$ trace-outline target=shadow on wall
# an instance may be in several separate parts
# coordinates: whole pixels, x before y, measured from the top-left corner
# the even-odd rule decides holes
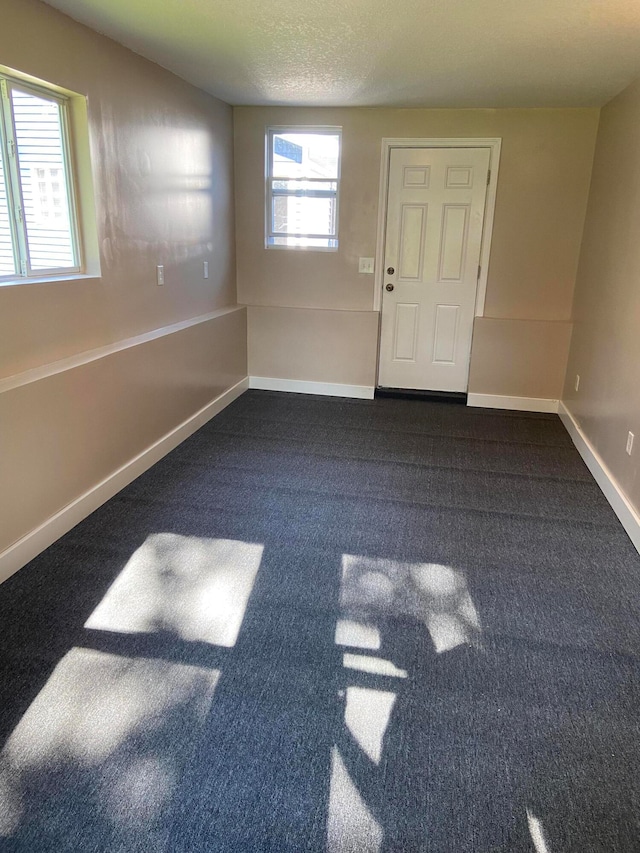
[[[87,541],[112,529],[114,506],[125,513],[113,553],[84,550],[76,530],[60,547],[1,587],[4,640],[21,649],[5,672],[5,689],[20,717],[4,716],[6,741],[0,757],[0,849],[8,851],[253,851],[339,853],[579,851],[629,851],[637,846],[637,787],[640,767],[629,744],[638,743],[638,709],[625,699],[636,664],[602,653],[499,634],[482,624],[480,602],[501,591],[470,583],[471,572],[455,566],[260,542],[193,534],[208,523],[183,514],[172,530],[140,537],[138,530],[149,527],[149,508],[135,507],[125,494],[82,525]],[[90,594],[56,562],[56,553],[70,555],[96,585]],[[63,580],[57,601],[42,593],[57,571]],[[277,509],[291,522],[296,512],[293,502]],[[34,697],[30,686],[40,678],[40,689]],[[122,564],[122,549],[133,555]]]

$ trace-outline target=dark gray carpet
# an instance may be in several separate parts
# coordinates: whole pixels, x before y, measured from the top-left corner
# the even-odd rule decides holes
[[[351,401],[251,391],[0,588],[0,739],[0,850],[24,853],[156,853],[401,853],[542,853],[640,851],[640,559],[555,416],[482,411],[443,404],[399,400]]]

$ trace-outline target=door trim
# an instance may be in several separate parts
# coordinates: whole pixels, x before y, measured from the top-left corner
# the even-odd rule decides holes
[[[468,138],[382,138],[375,267],[374,286],[374,301],[373,310],[381,314],[385,242],[388,196],[388,185],[391,148],[490,148],[490,178],[487,189],[480,258],[481,273],[477,283],[475,317],[482,317],[484,313],[490,252],[495,209],[499,163],[502,138]]]

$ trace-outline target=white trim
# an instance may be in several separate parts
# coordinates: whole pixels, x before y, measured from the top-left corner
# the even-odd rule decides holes
[[[467,405],[476,407],[522,411],[553,413],[558,413],[559,400],[555,399],[522,397],[515,396],[493,395],[478,393],[469,393],[467,396]]]
[[[91,350],[85,351],[69,357],[4,378],[0,380],[0,393],[34,382],[89,363],[110,355],[183,330],[195,325],[210,321],[226,314],[245,309],[247,306],[229,306],[203,315],[153,330],[131,338]]]
[[[496,202],[498,176],[501,148],[501,138],[382,138],[381,163],[378,206],[373,311],[381,312],[384,265],[384,249],[387,212],[387,196],[390,160],[390,152],[392,148],[490,148],[490,179],[487,189],[480,260],[481,272],[477,287],[475,316],[483,316],[485,304],[490,254]]]
[[[4,279],[0,280],[0,288],[14,287],[28,285],[38,285],[62,283],[68,283],[80,281],[95,282],[101,282],[101,277],[93,273],[72,273],[65,275],[57,275],[16,279]]]
[[[5,580],[58,539],[163,457],[248,389],[248,376],[224,392],[100,482],[81,495],[38,527],[27,534],[0,554],[0,582]]]
[[[562,401],[559,404],[559,415],[573,442],[581,456],[621,523],[636,549],[640,553],[640,515],[624,493],[614,476],[584,433],[573,415]]]
[[[16,155],[4,161],[9,165],[5,168],[4,181],[9,202],[10,240],[13,245],[15,268],[14,274],[2,279],[14,284],[23,283],[49,275],[58,276],[68,273],[74,275],[86,272],[82,262],[83,253],[80,240],[78,199],[76,191],[77,181],[75,174],[76,167],[72,153],[72,132],[69,111],[71,97],[41,85],[34,85],[24,80],[0,73],[0,87],[2,94],[0,109],[3,115],[0,124],[0,135],[5,137],[2,145],[4,157],[7,153],[6,148],[13,148]],[[46,269],[34,270],[31,265],[30,242],[26,220],[21,213],[24,203],[23,177],[18,148],[15,110],[16,106],[11,100],[14,91],[57,104],[61,154],[61,165],[66,193],[66,203],[69,225],[69,234],[73,266],[54,266]]]
[[[254,376],[249,376],[250,388],[255,389],[285,392],[362,399],[374,399],[374,386],[351,385],[336,383],[329,383],[286,379]]]

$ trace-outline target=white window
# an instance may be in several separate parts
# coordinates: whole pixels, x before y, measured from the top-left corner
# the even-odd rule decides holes
[[[269,128],[267,135],[267,182],[266,247],[285,247],[336,250],[338,246],[338,204],[340,169],[341,132],[339,128]]]
[[[68,99],[56,92],[0,74],[1,97],[0,118],[0,281],[21,281],[53,275],[73,274],[81,270],[77,220],[67,115]]]

